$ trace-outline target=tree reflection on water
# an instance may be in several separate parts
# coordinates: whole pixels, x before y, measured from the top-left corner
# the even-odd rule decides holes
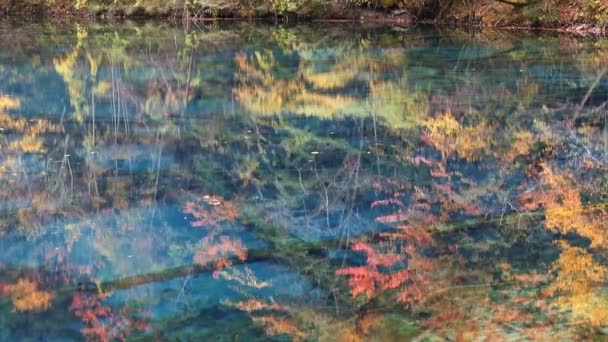
[[[2,339],[49,338],[100,340],[148,339],[341,340],[540,340],[593,338],[605,332],[608,316],[606,294],[607,206],[606,45],[603,40],[500,31],[467,32],[417,28],[404,32],[382,27],[368,28],[334,25],[279,27],[245,23],[211,24],[195,28],[146,23],[57,25],[3,23],[0,59],[0,211],[0,292],[4,313]]]

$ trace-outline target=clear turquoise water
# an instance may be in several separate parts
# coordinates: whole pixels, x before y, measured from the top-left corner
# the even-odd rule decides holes
[[[607,164],[608,42],[604,39],[509,31],[467,31],[459,29],[416,27],[408,29],[342,24],[284,26],[239,22],[182,25],[156,22],[56,24],[2,22],[0,34],[0,341],[136,340],[198,341],[307,340],[313,341],[496,340],[602,339],[608,319],[606,290],[608,235],[606,228]]]

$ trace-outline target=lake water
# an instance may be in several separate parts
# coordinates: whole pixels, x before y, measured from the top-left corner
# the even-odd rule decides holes
[[[608,338],[608,74],[608,40],[546,33],[415,27],[408,29],[354,24],[324,24],[285,26],[242,22],[174,24],[157,22],[56,24],[0,22],[0,341],[151,341],[432,341],[571,340]]]

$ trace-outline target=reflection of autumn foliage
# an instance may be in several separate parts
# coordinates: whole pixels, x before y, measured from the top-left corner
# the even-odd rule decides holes
[[[120,310],[118,314],[114,313],[112,309],[108,306],[104,306],[101,301],[103,298],[93,293],[80,292],[75,292],[69,309],[80,319],[85,326],[81,331],[88,341],[110,341],[119,340],[124,341],[131,332],[138,331],[144,331],[148,329],[147,324],[144,320],[134,317],[124,308]]]
[[[296,325],[291,319],[277,317],[272,315],[268,315],[266,316],[254,317],[253,319],[255,323],[261,325],[266,333],[266,334],[271,335],[280,335],[284,334],[290,336],[294,341],[298,341],[303,340],[304,334]]]
[[[190,224],[194,227],[205,227],[208,231],[208,235],[200,241],[200,248],[195,252],[194,261],[200,265],[206,265],[213,262],[216,270],[214,274],[217,277],[219,271],[232,265],[231,257],[233,256],[242,261],[247,260],[247,249],[240,239],[224,235],[226,228],[219,226],[221,222],[235,220],[238,214],[237,205],[218,196],[213,196],[205,195],[199,201],[187,203],[183,212],[191,215],[196,219]]]
[[[335,273],[338,275],[345,275],[349,277],[349,284],[351,287],[351,292],[353,296],[363,294],[370,298],[382,291],[387,289],[391,289],[399,286],[408,279],[409,275],[408,269],[400,271],[396,274],[385,274],[380,271],[379,267],[390,267],[401,261],[400,255],[392,253],[379,253],[366,243],[360,242],[355,242],[352,246],[352,250],[365,253],[367,260],[367,265],[363,266],[341,268]]]
[[[488,273],[480,274],[485,283],[445,288],[445,292],[440,294],[437,290],[433,300],[427,302],[425,309],[435,313],[430,317],[422,321],[422,326],[428,329],[427,333],[437,336],[441,336],[451,340],[474,341],[503,341],[511,339],[516,340],[532,340],[537,341],[556,340],[556,335],[568,340],[571,335],[565,331],[556,329],[555,325],[557,317],[549,308],[548,302],[537,291],[539,284],[546,281],[546,276],[535,272],[529,273],[518,273],[512,270],[510,264],[504,263],[499,265],[496,271],[501,273],[503,282],[495,287],[490,285],[493,279]],[[543,316],[538,316],[539,311],[543,312]]]
[[[16,214],[20,224],[24,227],[29,227],[30,229],[38,224],[43,218],[58,214],[61,209],[58,202],[54,200],[51,194],[44,192],[32,194],[31,203],[31,208],[20,208]]]
[[[394,212],[378,217],[379,222],[394,225],[393,230],[375,235],[373,243],[357,242],[353,244],[352,249],[366,255],[366,265],[338,269],[337,274],[348,276],[352,296],[363,295],[370,299],[376,297],[397,294],[396,299],[416,310],[421,308],[431,316],[420,321],[425,330],[421,337],[441,336],[451,340],[502,340],[510,334],[512,327],[517,327],[517,336],[526,336],[532,339],[550,339],[556,337],[549,326],[557,316],[547,313],[547,319],[532,323],[534,310],[549,310],[549,303],[536,292],[531,290],[547,282],[546,275],[535,272],[529,273],[509,272],[507,267],[498,283],[508,284],[497,299],[490,296],[490,291],[497,280],[494,275],[486,270],[468,270],[458,266],[457,247],[445,246],[452,254],[448,261],[441,257],[441,253],[432,258],[421,255],[424,247],[433,245],[439,253],[441,243],[436,243],[431,227],[438,227],[449,222],[451,213],[462,212],[476,215],[480,210],[474,205],[476,193],[461,195],[456,190],[446,170],[445,157],[440,161],[424,157],[407,157],[403,159],[417,166],[423,164],[431,169],[432,185],[426,188],[411,187],[408,196],[407,184],[399,184],[393,181],[374,184],[375,189],[386,194],[386,198],[373,202],[372,207],[383,207],[393,208]],[[361,331],[368,330],[364,320],[361,324]]]
[[[534,135],[530,131],[522,130],[515,133],[513,139],[514,141],[510,144],[509,149],[506,153],[505,158],[508,161],[512,162],[516,157],[526,155],[529,153],[535,141]]]
[[[197,220],[190,224],[194,227],[200,227],[213,225],[226,220],[230,221],[235,219],[238,213],[236,205],[229,201],[227,201],[218,196],[211,196],[205,195],[202,199],[196,202],[187,202],[183,213],[191,214]]]
[[[440,194],[439,198],[442,214],[441,219],[445,220],[449,219],[449,215],[453,213],[463,212],[464,213],[473,215],[479,213],[479,209],[465,193],[461,192],[457,192],[451,184],[445,184],[433,183],[433,189]]]
[[[228,236],[219,236],[216,240],[212,234],[201,241],[199,250],[194,254],[194,261],[201,265],[205,265],[214,261],[216,270],[220,270],[224,268],[232,265],[232,262],[228,258],[233,255],[237,257],[239,260],[244,261],[247,259],[247,249],[239,239],[232,238]]]
[[[561,240],[556,242],[562,251],[559,257],[553,264],[552,269],[554,277],[547,288],[543,290],[543,296],[550,300],[559,312],[568,313],[571,317],[571,321],[588,323],[594,326],[600,326],[608,323],[608,305],[605,299],[606,293],[603,287],[608,271],[605,267],[593,259],[592,254],[585,249],[573,246],[565,240]],[[591,204],[584,204],[581,197],[582,190],[576,183],[573,177],[564,172],[556,172],[552,167],[541,163],[539,177],[541,183],[539,189],[522,194],[519,198],[520,207],[524,210],[531,210],[544,209],[545,215],[545,227],[549,230],[562,234],[575,233],[590,240],[591,248],[600,248],[604,249],[608,247],[608,233],[605,228],[608,217],[602,208]]]
[[[371,207],[388,206],[395,208],[395,212],[377,217],[377,221],[386,224],[394,224],[394,229],[388,232],[380,233],[381,243],[371,244],[361,241],[353,243],[352,250],[365,254],[367,262],[364,266],[346,267],[337,270],[336,274],[348,276],[352,295],[356,296],[363,294],[369,299],[381,295],[386,291],[395,289],[397,293],[397,300],[409,306],[423,299],[432,282],[436,282],[441,261],[437,258],[433,259],[422,255],[421,251],[424,247],[433,245],[434,241],[430,227],[449,218],[449,214],[459,211],[475,212],[473,206],[461,200],[456,193],[439,182],[429,191],[415,186],[410,195],[409,206],[404,204],[405,192],[400,190],[405,186],[389,179],[385,182],[378,182],[373,185],[376,190],[388,193],[387,198],[373,202]],[[411,158],[410,162],[435,166],[437,162],[422,157]],[[441,208],[440,216],[430,210],[434,204],[439,204]],[[393,246],[391,250],[384,246]],[[437,178],[443,178],[442,174]]]
[[[59,131],[59,126],[53,124],[48,120],[33,118],[26,118],[17,114],[10,114],[9,111],[19,109],[22,103],[17,99],[0,94],[0,153],[2,157],[0,164],[0,177],[8,176],[21,178],[26,170],[23,160],[23,155],[27,153],[46,153],[45,138]],[[19,207],[13,217],[19,222],[17,228],[29,235],[36,235],[44,221],[56,214],[61,203],[56,200],[55,194],[50,195],[46,188],[41,192],[32,185],[36,183],[28,179],[28,191],[24,191],[21,187],[25,184],[11,181],[10,186],[6,187],[2,194],[4,200],[18,193],[20,198],[31,201],[31,205]],[[54,200],[49,200],[52,196]]]
[[[420,226],[429,225],[437,222],[436,216],[430,213],[431,205],[447,195],[448,193],[443,194],[439,193],[435,200],[431,196],[421,188],[415,186],[410,197],[411,205],[407,208],[403,203],[404,192],[393,189],[393,193],[386,199],[372,202],[371,206],[374,207],[392,205],[397,207],[396,212],[389,214],[377,217],[376,221],[386,224],[399,224],[395,227],[400,230],[400,233],[413,225]],[[386,185],[378,183],[374,184],[377,190],[385,191],[390,189],[390,181]]]
[[[236,97],[242,105],[255,114],[260,115],[273,115],[285,112],[292,112],[305,114],[314,113],[325,117],[329,117],[342,111],[354,101],[350,97],[338,95],[331,95],[311,90],[301,78],[311,78],[310,82],[322,88],[333,87],[354,77],[351,70],[348,75],[344,75],[345,81],[339,81],[333,77],[315,77],[314,74],[310,74],[311,70],[301,69],[302,77],[287,80],[275,78],[271,69],[277,65],[273,52],[256,52],[253,56],[249,57],[244,54],[238,54],[235,59],[240,72],[236,76],[241,86],[234,90]]]
[[[403,250],[403,254],[398,254],[391,252],[382,252],[364,242],[355,242],[352,246],[352,250],[364,253],[367,258],[367,265],[341,268],[336,271],[336,275],[345,275],[349,277],[349,283],[353,297],[364,294],[368,299],[379,295],[387,290],[400,288],[397,299],[401,302],[409,305],[421,299],[423,295],[423,287],[429,283],[425,273],[433,269],[433,263],[418,254],[413,246],[408,246]],[[407,268],[401,265],[407,262]],[[388,271],[393,268],[397,270]]]
[[[18,109],[20,106],[20,101],[14,98],[6,96],[0,96],[0,111],[10,110],[14,109]]]
[[[580,191],[571,178],[564,174],[555,173],[548,165],[542,165],[540,176],[544,188],[534,192],[526,193],[520,196],[520,202],[523,210],[534,210],[542,206],[545,210],[545,226],[549,229],[562,234],[573,232],[589,239],[592,247],[608,247],[608,232],[605,228],[605,223],[608,217],[605,212],[592,206],[585,206],[581,201]]]
[[[606,292],[602,287],[608,273],[608,268],[594,261],[591,254],[582,248],[572,246],[565,241],[559,241],[558,245],[562,248],[562,253],[553,266],[556,276],[550,287],[544,290],[544,295],[551,296],[558,294],[556,302],[561,310],[569,311],[574,319],[587,321],[596,327],[608,323],[608,303],[606,299]]]
[[[249,298],[245,300],[233,302],[226,300],[222,301],[222,304],[253,314],[252,319],[254,323],[262,327],[266,334],[274,336],[279,335],[286,335],[290,337],[295,341],[300,341],[305,337],[305,333],[298,325],[295,320],[285,315],[289,308],[273,302],[269,303],[253,298]]]
[[[11,297],[13,305],[15,311],[19,312],[38,311],[44,311],[49,309],[54,296],[52,293],[45,291],[38,290],[38,285],[35,281],[26,279],[20,279],[14,284],[5,285],[2,289],[2,293]]]
[[[281,310],[282,308],[280,304],[274,303],[266,303],[260,300],[254,298],[250,298],[245,300],[236,302],[231,301],[227,300],[221,300],[222,304],[225,305],[236,308],[242,311],[248,312],[252,312],[264,310]]]
[[[370,334],[371,331],[374,326],[378,324],[378,322],[382,320],[382,315],[375,313],[367,313],[369,314],[364,314],[359,318],[357,322],[357,326],[362,333],[362,334],[366,335]]]
[[[397,213],[379,217],[376,220],[383,223],[414,222],[418,225],[426,226],[448,221],[453,213],[462,213],[470,215],[477,215],[480,211],[477,203],[480,197],[485,194],[485,190],[476,191],[472,189],[465,191],[457,189],[451,182],[451,175],[446,172],[446,158],[439,161],[419,156],[413,157],[406,156],[402,159],[417,166],[423,164],[429,167],[432,181],[430,189],[425,189],[415,186],[411,195],[411,206],[407,208],[402,207]],[[437,204],[440,210],[440,214],[431,213],[431,208]],[[392,195],[395,200],[398,197],[403,197],[400,191]]]
[[[219,271],[215,273],[216,277],[221,277],[227,280],[234,281],[245,287],[249,287],[258,289],[267,287],[271,285],[269,282],[258,279],[253,273],[249,267],[245,266],[242,271],[238,269],[234,268],[226,269]]]
[[[440,116],[433,118],[429,118],[426,123],[426,131],[422,138],[436,148],[446,157],[456,154],[462,158],[471,161],[479,159],[483,156],[484,151],[490,146],[491,140],[491,128],[483,123],[470,126],[465,126],[458,122],[450,112],[448,112]]]
[[[305,48],[300,50],[297,69],[290,77],[277,77],[275,71],[281,62],[272,50],[257,51],[252,54],[237,54],[235,60],[238,70],[236,77],[237,85],[234,89],[235,96],[241,105],[253,114],[263,116],[291,113],[302,115],[313,115],[320,118],[328,119],[345,116],[368,116],[372,108],[381,119],[389,123],[394,128],[402,128],[414,126],[426,116],[428,109],[427,92],[413,88],[405,78],[394,82],[385,81],[382,75],[384,70],[392,70],[403,62],[404,54],[399,51],[386,52],[381,60],[359,54],[340,51],[329,68],[318,68],[316,56]],[[369,97],[363,99],[347,94],[346,88],[355,81],[366,82],[370,89]]]
[[[89,112],[89,106],[84,95],[86,87],[86,81],[78,71],[78,59],[81,54],[82,48],[86,43],[88,34],[85,28],[77,26],[77,43],[75,47],[64,56],[53,58],[53,63],[55,67],[55,71],[61,76],[66,84],[71,104],[74,110],[75,119],[82,123],[84,119]],[[97,66],[91,65],[91,72],[95,71]]]
[[[289,316],[290,312],[290,308],[272,301],[268,302],[252,297],[238,301],[222,300],[221,304],[249,313],[254,323],[262,327],[267,335],[286,335],[290,337],[295,341],[300,341],[305,337],[305,333],[293,318]],[[247,288],[253,288],[258,289],[270,286],[270,283],[258,279],[247,266],[244,271],[240,271],[233,269],[224,270],[218,273],[225,279],[234,281],[241,285],[244,294]]]
[[[5,152],[14,153],[35,153],[44,151],[44,145],[40,135],[51,132],[57,132],[60,128],[46,120],[28,120],[24,118],[14,117],[4,111],[18,109],[20,106],[20,100],[0,95],[0,126],[4,132],[13,134],[12,140],[5,144],[0,145],[6,148]]]

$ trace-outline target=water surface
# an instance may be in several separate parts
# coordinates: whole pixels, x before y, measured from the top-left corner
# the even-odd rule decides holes
[[[252,341],[556,340],[602,338],[608,324],[608,207],[608,109],[608,40],[505,31],[466,31],[457,29],[369,27],[328,24],[277,26],[239,22],[204,24],[123,23],[53,24],[0,22],[0,340],[73,341],[85,340]]]

